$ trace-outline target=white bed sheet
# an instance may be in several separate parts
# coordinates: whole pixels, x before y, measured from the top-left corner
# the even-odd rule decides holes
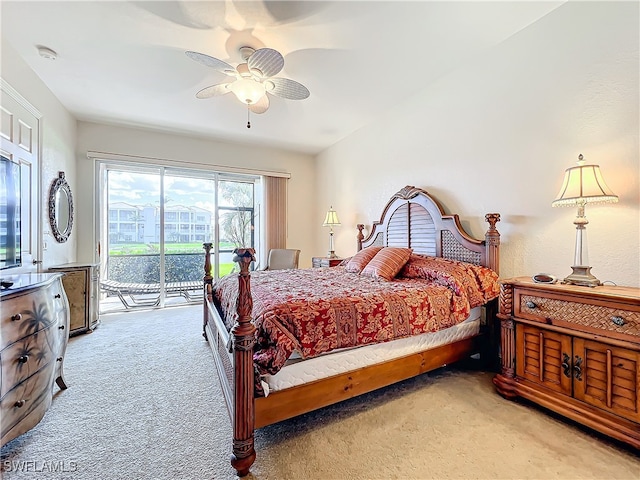
[[[263,387],[266,383],[265,393],[281,390],[305,383],[350,371],[437,347],[473,336],[479,333],[482,311],[482,307],[477,307],[472,309],[468,318],[459,324],[440,331],[367,346],[342,350],[314,358],[285,365],[277,374],[263,376]]]

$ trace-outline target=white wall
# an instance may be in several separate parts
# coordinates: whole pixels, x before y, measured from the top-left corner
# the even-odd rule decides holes
[[[87,260],[93,259],[96,248],[96,239],[92,233],[94,197],[93,185],[94,171],[94,162],[87,158],[87,151],[94,151],[122,155],[129,155],[173,161],[191,162],[207,165],[218,165],[290,173],[291,177],[288,181],[288,227],[287,247],[301,249],[300,268],[310,267],[314,244],[314,224],[308,212],[316,210],[315,201],[315,164],[312,156],[280,150],[253,147],[142,129],[119,127],[86,122],[78,122],[77,166],[79,175],[84,180],[77,193],[78,200],[86,207],[79,216],[79,221],[87,231],[78,244],[78,256]]]
[[[502,278],[546,272],[563,277],[571,272],[575,235],[573,223],[577,209],[550,207],[560,187],[565,169],[574,165],[580,152],[590,162],[600,164],[605,180],[621,200],[617,204],[587,206],[589,261],[597,278],[640,287],[639,50],[638,2],[568,2],[523,31],[424,89],[421,94],[317,156],[318,219],[331,203],[338,212],[343,226],[336,230],[336,253],[342,257],[355,253],[355,224],[376,221],[391,195],[407,184],[422,187],[441,200],[447,213],[459,213],[464,224],[475,237],[485,235],[484,213],[499,212],[503,217],[498,227],[502,235],[501,272]],[[317,226],[317,249],[323,251],[327,232]]]
[[[77,218],[69,240],[64,243],[57,243],[52,235],[48,219],[48,194],[51,183],[57,178],[59,171],[65,171],[65,177],[71,188],[74,201],[78,185],[75,166],[76,120],[63,106],[40,79],[6,41],[2,37],[1,48],[1,77],[42,114],[40,139],[41,147],[41,180],[40,184],[43,240],[46,247],[43,253],[42,268],[75,261],[78,235]],[[76,202],[76,214],[84,208]]]

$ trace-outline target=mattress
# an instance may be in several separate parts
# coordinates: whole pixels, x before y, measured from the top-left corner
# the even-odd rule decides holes
[[[481,321],[482,307],[476,307],[471,310],[469,317],[464,321],[451,327],[432,333],[428,333],[377,344],[341,350],[306,360],[297,361],[295,358],[287,363],[276,375],[266,375],[261,378],[266,393],[284,389],[380,363],[437,347],[473,336],[479,333]]]

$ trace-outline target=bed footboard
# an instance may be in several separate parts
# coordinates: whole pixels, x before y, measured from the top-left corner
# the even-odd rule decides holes
[[[230,417],[233,411],[233,389],[234,381],[233,358],[228,349],[230,337],[228,332],[213,302],[213,278],[211,274],[210,251],[212,247],[212,243],[205,243],[204,248],[206,252],[205,261],[204,292],[203,313],[203,335],[210,345],[216,369],[225,401]]]

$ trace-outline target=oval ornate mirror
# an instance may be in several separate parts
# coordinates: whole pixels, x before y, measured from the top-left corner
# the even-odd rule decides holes
[[[74,208],[71,190],[65,178],[64,172],[58,172],[58,178],[52,182],[49,194],[49,220],[53,236],[59,243],[63,243],[67,241],[70,235],[72,229]]]

